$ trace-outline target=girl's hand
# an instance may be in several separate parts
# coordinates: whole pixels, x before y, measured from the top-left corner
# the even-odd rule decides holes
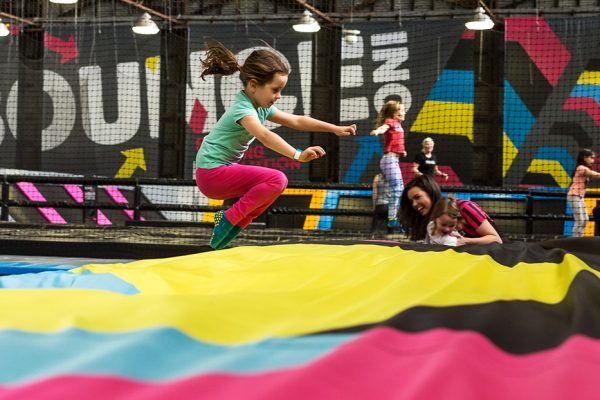
[[[338,126],[338,130],[335,132],[336,136],[348,136],[355,135],[356,133],[356,124],[353,124],[349,126]]]
[[[318,146],[313,146],[305,149],[301,153],[298,161],[303,162],[309,162],[315,159],[325,156],[326,152],[325,151],[322,147]]]
[[[407,152],[405,151],[403,151],[402,154],[403,157],[406,157],[407,156]]]

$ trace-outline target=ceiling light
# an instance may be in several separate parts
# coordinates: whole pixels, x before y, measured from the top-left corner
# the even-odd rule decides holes
[[[10,32],[5,23],[4,24],[0,18],[0,37],[4,37],[9,35],[10,33]]]
[[[360,30],[349,30],[343,29],[342,32],[344,40],[347,44],[353,44],[357,42],[358,41],[358,37],[360,34]]]
[[[60,4],[74,4],[78,2],[78,0],[50,0],[51,3]]]
[[[466,28],[472,30],[488,30],[494,27],[494,23],[491,19],[485,12],[484,7],[478,7],[475,12],[473,19],[465,24]]]
[[[320,26],[318,22],[313,18],[311,12],[305,10],[297,23],[293,25],[293,29],[297,32],[310,33],[318,32],[320,30]]]
[[[133,31],[138,34],[148,35],[152,35],[157,33],[161,30],[159,28],[146,11],[134,24],[132,28]]]

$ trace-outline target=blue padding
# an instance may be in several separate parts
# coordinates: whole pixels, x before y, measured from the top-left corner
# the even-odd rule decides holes
[[[72,273],[65,271],[45,271],[39,273],[23,274],[4,276],[0,277],[0,289],[29,289],[48,288],[55,289],[59,288],[88,289],[93,289],[102,290],[129,295],[140,293],[133,285],[109,273],[96,274],[88,271],[81,273]]]
[[[64,271],[79,267],[79,265],[44,263],[37,263],[17,261],[0,261],[0,275],[20,274],[35,273],[47,271]]]
[[[0,384],[12,384],[69,374],[87,374],[116,376],[141,380],[158,380],[181,379],[193,375],[218,372],[241,373],[254,373],[300,366],[319,358],[357,337],[356,334],[313,335],[301,337],[267,339],[259,342],[242,345],[227,346],[200,342],[173,328],[158,328],[130,332],[112,333],[93,332],[75,329],[51,333],[40,333],[15,330],[0,330]]]

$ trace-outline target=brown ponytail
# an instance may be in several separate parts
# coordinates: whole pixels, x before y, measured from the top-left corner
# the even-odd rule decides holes
[[[201,61],[203,69],[201,75],[202,80],[205,80],[203,76],[212,74],[231,75],[241,69],[234,54],[228,49],[218,42],[214,42],[212,43],[205,43],[205,47],[207,51],[206,58]]]
[[[215,74],[230,75],[240,70],[240,78],[244,86],[251,80],[255,80],[259,85],[263,85],[271,81],[276,73],[281,73],[288,76],[291,68],[285,57],[273,48],[265,46],[253,51],[247,58],[244,65],[240,66],[234,54],[219,42],[210,43],[206,43],[207,54],[205,59],[201,60],[203,68],[201,75],[203,81],[205,75]]]

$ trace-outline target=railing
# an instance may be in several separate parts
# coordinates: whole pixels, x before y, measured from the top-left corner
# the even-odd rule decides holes
[[[48,211],[52,209],[81,209],[81,223],[89,219],[90,210],[121,210],[127,213],[127,220],[136,223],[144,223],[143,212],[169,211],[199,213],[211,213],[220,210],[222,206],[195,204],[182,204],[179,200],[175,202],[153,202],[144,197],[144,188],[152,187],[167,188],[186,187],[194,190],[195,184],[194,180],[156,179],[145,178],[131,179],[122,179],[91,177],[3,175],[1,179],[0,212],[0,220],[9,221],[10,211],[15,208],[36,208],[47,212],[44,216],[48,223],[55,223],[61,219],[52,220],[54,214]],[[518,188],[442,187],[445,194],[452,194],[460,198],[469,197],[474,200],[495,201],[508,203],[517,201],[524,204],[523,212],[500,212],[496,210],[486,209],[492,218],[499,220],[525,220],[524,235],[534,234],[534,222],[544,220],[567,221],[573,218],[564,212],[535,212],[536,205],[549,200],[565,201],[566,194],[563,190],[542,190]],[[325,207],[293,207],[273,206],[266,211],[267,216],[285,215],[326,216],[332,217],[344,216],[371,217],[373,214],[370,207],[370,184],[289,183],[288,189],[303,189],[317,191],[337,192],[366,200],[366,206],[355,208],[343,208],[336,205]],[[48,199],[34,192],[38,185],[61,185],[69,195],[69,200],[60,200]],[[111,201],[99,201],[98,196],[99,189],[103,189],[112,196]],[[600,199],[600,192],[589,192],[586,197]],[[128,188],[127,196],[114,192],[119,189]],[[20,200],[11,192],[11,188],[21,192]],[[22,183],[30,184],[26,190]],[[29,189],[32,193],[24,193]]]

